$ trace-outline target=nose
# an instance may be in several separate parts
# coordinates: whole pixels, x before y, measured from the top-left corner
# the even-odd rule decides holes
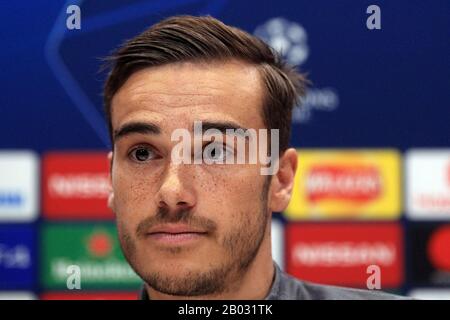
[[[190,169],[188,168],[191,166],[184,164],[170,164],[167,168],[164,174],[162,182],[156,196],[157,206],[161,208],[168,209],[169,212],[176,212],[182,209],[184,210],[188,210],[192,208],[196,205],[196,197],[193,185],[193,180],[194,178]]]

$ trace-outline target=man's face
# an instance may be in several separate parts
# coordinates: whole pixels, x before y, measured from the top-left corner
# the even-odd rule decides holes
[[[264,129],[261,113],[262,103],[262,86],[260,76],[255,67],[239,62],[224,62],[211,64],[185,63],[144,69],[133,74],[114,96],[112,103],[112,126],[115,133],[112,174],[112,185],[114,196],[112,206],[116,214],[119,237],[124,254],[132,267],[150,287],[163,293],[181,296],[205,295],[224,292],[226,284],[242,275],[258,253],[262,241],[268,237],[269,201],[267,194],[270,180],[260,174],[260,164],[176,164],[172,161],[171,152],[177,141],[171,141],[171,133],[177,129],[187,129],[193,135],[194,121],[232,125],[243,128]],[[207,140],[202,142],[203,147],[212,141]],[[223,142],[232,141],[224,137]]]

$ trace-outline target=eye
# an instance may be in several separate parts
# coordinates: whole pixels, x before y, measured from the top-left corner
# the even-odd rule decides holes
[[[150,147],[141,146],[134,148],[129,154],[129,155],[132,159],[133,160],[139,162],[145,162],[151,160],[153,160],[156,156],[156,154]]]
[[[214,143],[214,142],[205,146],[204,150],[203,151],[203,160],[214,163],[215,162],[219,163],[223,163],[228,159],[231,157],[234,157],[234,150],[226,145],[227,144],[219,143]]]

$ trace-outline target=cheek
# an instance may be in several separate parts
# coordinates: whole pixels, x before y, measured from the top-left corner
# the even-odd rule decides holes
[[[199,187],[201,187],[199,194],[199,203],[203,213],[209,214],[225,229],[231,229],[238,223],[253,221],[251,217],[258,217],[261,210],[261,199],[265,176],[261,176],[255,173],[257,171],[245,168],[240,170],[232,171],[225,175],[217,175],[211,180],[207,182],[199,180]]]
[[[122,170],[118,167],[113,173],[112,185],[114,193],[114,209],[118,218],[127,216],[127,226],[132,221],[141,219],[148,216],[152,212],[155,201],[154,200],[155,193],[153,189],[156,183],[155,179],[151,175]]]
[[[264,177],[259,174],[259,169],[256,169],[254,165],[253,167],[240,170],[227,176],[227,178],[223,180],[221,185],[214,186],[220,191],[218,193],[223,195],[221,200],[227,200],[231,204],[236,205],[241,208],[248,206],[259,208],[259,201],[263,187]]]

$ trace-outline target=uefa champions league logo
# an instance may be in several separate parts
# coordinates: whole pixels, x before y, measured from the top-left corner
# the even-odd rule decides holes
[[[281,54],[291,65],[300,65],[305,62],[308,57],[309,53],[307,42],[307,35],[305,30],[299,23],[288,21],[287,19],[280,17],[269,19],[266,23],[257,27],[254,32],[254,35],[260,38]]]
[[[285,60],[290,64],[294,66],[299,66],[306,62],[310,54],[309,47],[307,41],[308,36],[304,28],[296,22],[287,19],[283,17],[275,17],[268,20],[264,23],[256,27],[253,34],[264,41],[275,50],[280,53]],[[312,116],[313,111],[334,111],[339,105],[339,95],[337,89],[330,87],[319,88],[314,87],[307,89],[306,95],[301,102],[301,108],[294,108],[292,116],[293,123],[305,123],[310,121]]]

